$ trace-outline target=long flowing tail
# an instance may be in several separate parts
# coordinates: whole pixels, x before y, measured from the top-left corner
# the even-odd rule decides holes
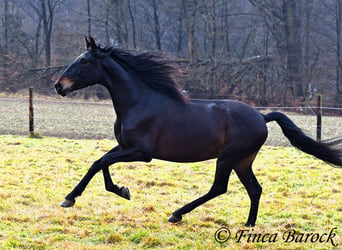
[[[319,142],[313,139],[308,136],[288,118],[285,114],[278,112],[272,112],[268,114],[263,115],[266,123],[268,122],[275,121],[279,124],[284,134],[289,140],[292,145],[297,148],[304,152],[312,155],[328,163],[332,164],[336,166],[342,167],[342,148],[338,149],[337,146],[342,143],[341,139],[333,141],[327,142]]]

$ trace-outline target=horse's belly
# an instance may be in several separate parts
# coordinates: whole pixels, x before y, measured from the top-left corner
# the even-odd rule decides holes
[[[174,162],[183,162],[181,163],[196,162],[203,161],[216,158],[218,157],[218,154],[211,154],[207,153],[203,154],[195,154],[184,151],[185,152],[172,154],[169,151],[167,154],[161,153],[156,153],[154,157],[153,155],[153,158],[161,160],[169,161]]]
[[[202,137],[201,139],[195,139],[187,138],[176,140],[178,139],[173,139],[165,142],[159,146],[154,155],[153,158],[170,161],[179,162],[191,162],[202,161],[210,159],[217,158],[220,152],[224,145],[224,140],[217,138],[214,140],[210,140]]]

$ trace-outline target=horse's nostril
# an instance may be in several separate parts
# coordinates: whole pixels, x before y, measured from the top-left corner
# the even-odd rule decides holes
[[[60,82],[59,82],[55,84],[55,88],[57,92],[60,92],[62,90],[62,86]]]

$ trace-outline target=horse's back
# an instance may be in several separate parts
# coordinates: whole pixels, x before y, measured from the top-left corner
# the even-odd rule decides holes
[[[225,119],[229,120],[230,126],[246,127],[251,130],[261,130],[261,131],[265,129],[265,123],[263,115],[255,109],[249,105],[245,103],[239,101],[231,100],[206,100],[196,99],[192,101],[192,105],[199,106],[203,106],[210,110],[208,111],[215,114],[221,116],[221,119]],[[253,128],[249,125],[254,125]]]

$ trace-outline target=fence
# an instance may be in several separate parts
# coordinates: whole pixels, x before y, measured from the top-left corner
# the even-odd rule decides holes
[[[32,99],[32,93],[28,102],[27,98],[0,98],[0,134],[24,134],[36,132],[43,136],[52,136],[82,139],[114,139],[113,125],[115,118],[114,110],[111,101],[94,102],[76,101],[71,101],[67,99]],[[294,122],[306,132],[313,137],[321,138],[325,139],[333,137],[340,137],[342,133],[338,128],[342,128],[342,109],[322,106],[322,102],[319,98],[317,107],[254,107],[262,112],[277,110],[287,113]],[[280,129],[275,123],[269,123],[269,137],[267,143],[271,145],[289,145],[287,139],[284,138]],[[322,118],[322,113],[326,110],[333,110],[341,115],[341,116],[326,116]],[[311,115],[305,115],[297,112],[300,110]],[[296,113],[290,112],[296,109]],[[33,105],[35,113],[33,113]]]

